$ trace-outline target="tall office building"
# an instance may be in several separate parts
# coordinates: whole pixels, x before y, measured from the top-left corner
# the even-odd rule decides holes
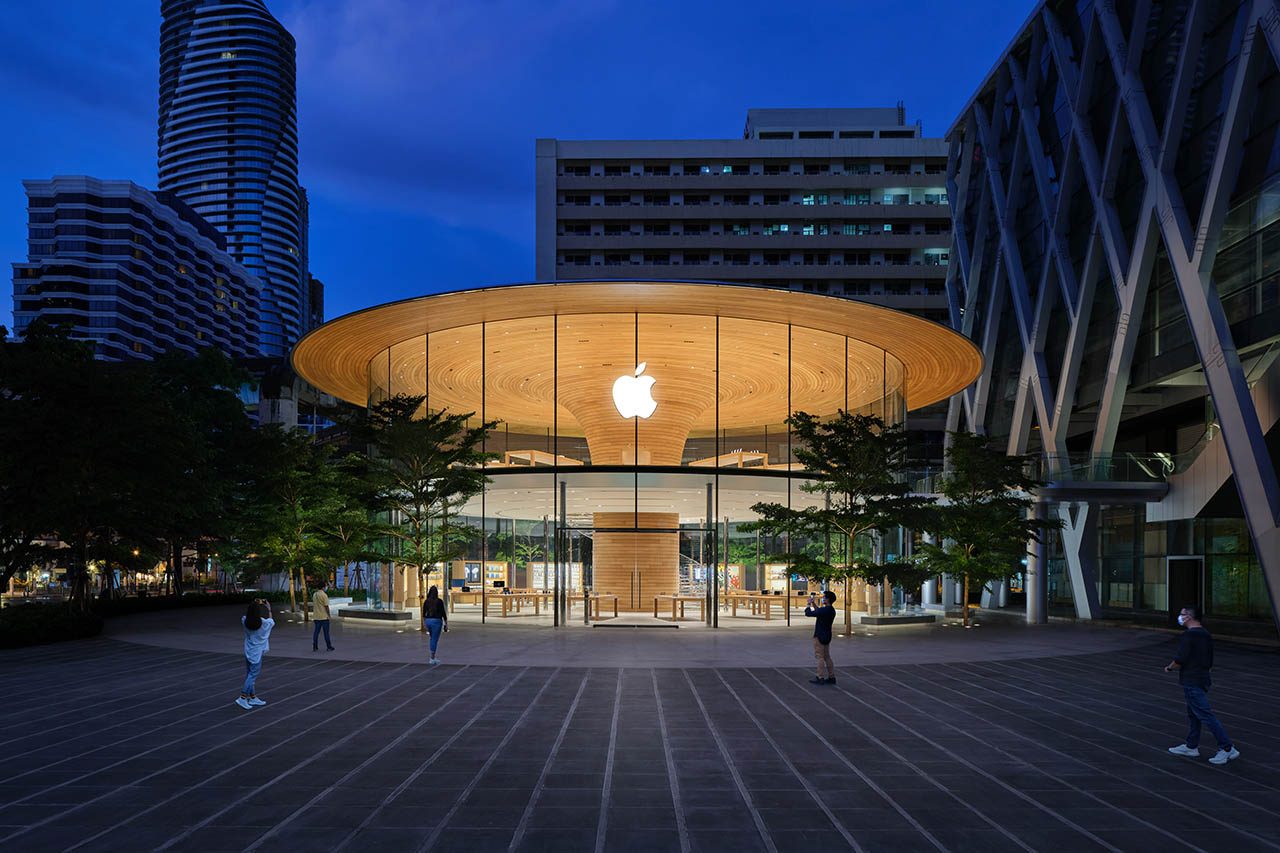
[[[298,182],[295,43],[289,32],[270,14],[263,0],[162,0],[161,57],[158,138],[159,188],[182,199],[226,237],[228,251],[263,283],[258,348],[263,355],[283,356],[306,329],[308,276],[304,227],[305,195]]]
[[[945,189],[946,147],[942,139],[922,138],[920,126],[906,124],[902,107],[877,109],[750,109],[742,139],[610,141],[536,140],[537,198],[536,272],[538,280],[625,279],[703,279],[788,288],[873,301],[945,322],[947,317],[943,287],[950,242],[950,216]]]
[[[51,180],[25,181],[29,214],[28,262],[13,264],[15,334],[20,338],[34,320],[69,326],[73,337],[93,341],[97,358],[108,360],[149,359],[169,350],[192,354],[202,347],[214,345],[233,358],[256,355],[259,281],[225,252],[222,235],[180,201],[165,193],[152,193],[128,181],[105,181],[83,176],[59,176]]]
[[[955,237],[948,282],[954,323],[985,350],[986,368],[953,411],[959,424],[1007,438],[1010,451],[1040,453],[1050,484],[1045,511],[1065,524],[1029,571],[1028,604],[1037,617],[1056,606],[1083,617],[1118,616],[1167,622],[1183,605],[1199,602],[1219,626],[1235,618],[1272,631],[1280,616],[1280,128],[1280,2],[1074,2],[1049,0],[1036,8],[949,131],[949,191],[954,209]]]

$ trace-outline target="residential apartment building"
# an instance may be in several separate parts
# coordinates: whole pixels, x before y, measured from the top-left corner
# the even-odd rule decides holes
[[[945,189],[946,147],[942,140],[922,137],[920,125],[907,125],[902,106],[882,109],[750,109],[742,139],[589,141],[544,139],[536,140],[537,246],[536,272],[538,280],[625,279],[682,279],[713,280],[793,289],[872,301],[944,322],[947,318],[943,287],[950,248],[950,212]]]
[[[1218,627],[1274,631],[1280,619],[1280,32],[1280,2],[1076,2],[1048,0],[1035,9],[949,131],[948,193],[954,209],[955,237],[948,282],[954,324],[985,350],[985,372],[954,404],[955,424],[1007,438],[1009,452],[1039,454],[1049,481],[1044,511],[1064,524],[1034,556],[1028,572],[1028,614],[1058,609],[1084,617],[1125,617],[1169,624],[1183,605],[1199,603]]]
[[[228,252],[263,282],[258,350],[265,356],[284,356],[310,326],[312,316],[306,240],[307,198],[299,184],[295,41],[290,33],[272,16],[263,0],[162,0],[158,141],[159,188],[180,197],[226,237]]]
[[[26,181],[29,225],[27,262],[13,264],[15,334],[19,337],[35,319],[70,326],[73,337],[93,341],[97,358],[108,360],[149,359],[169,350],[193,354],[201,347],[216,346],[232,358],[257,355],[259,281],[226,253],[223,236],[179,200],[166,193],[153,193],[128,181],[104,181],[84,176],[59,176],[50,180]]]

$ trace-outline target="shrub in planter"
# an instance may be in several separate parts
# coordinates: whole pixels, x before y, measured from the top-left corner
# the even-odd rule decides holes
[[[101,632],[103,624],[102,617],[95,613],[79,613],[60,603],[33,603],[15,603],[0,610],[0,648],[16,648],[95,636]]]

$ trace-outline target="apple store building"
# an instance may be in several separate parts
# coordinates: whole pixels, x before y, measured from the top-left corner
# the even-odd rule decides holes
[[[798,461],[787,417],[796,410],[827,417],[845,409],[900,424],[909,411],[947,398],[975,380],[982,358],[968,340],[943,326],[880,306],[814,294],[716,283],[601,281],[500,286],[434,295],[373,307],[330,321],[304,337],[295,348],[292,362],[299,375],[322,391],[356,405],[371,406],[394,395],[422,396],[427,410],[473,415],[477,422],[497,422],[485,439],[487,485],[462,508],[462,519],[478,530],[465,556],[437,567],[432,582],[448,590],[454,613],[476,612],[479,618],[539,616],[551,624],[645,613],[662,618],[718,620],[716,602],[755,619],[790,619],[793,607],[802,604],[808,581],[790,574],[786,555],[824,545],[745,531],[759,502],[799,506],[822,499],[802,487],[813,478]],[[411,605],[421,593],[418,579],[390,573],[391,600]]]

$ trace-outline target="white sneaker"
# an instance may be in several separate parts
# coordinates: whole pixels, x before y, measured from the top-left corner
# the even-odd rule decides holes
[[[1180,744],[1176,746],[1169,748],[1168,752],[1175,755],[1190,757],[1199,757],[1199,749],[1189,747],[1184,744]]]
[[[246,698],[242,697],[238,697],[235,701],[236,705],[246,710],[251,710],[252,706]]]
[[[429,664],[434,665],[435,665],[439,663],[438,659],[434,658],[429,659]]]
[[[1217,765],[1223,765],[1234,759],[1239,757],[1240,754],[1237,748],[1232,747],[1229,751],[1221,749],[1212,757],[1209,759],[1209,763]]]
[[[248,704],[252,706],[263,706],[267,704],[266,701],[256,697],[253,697],[248,700]]]

